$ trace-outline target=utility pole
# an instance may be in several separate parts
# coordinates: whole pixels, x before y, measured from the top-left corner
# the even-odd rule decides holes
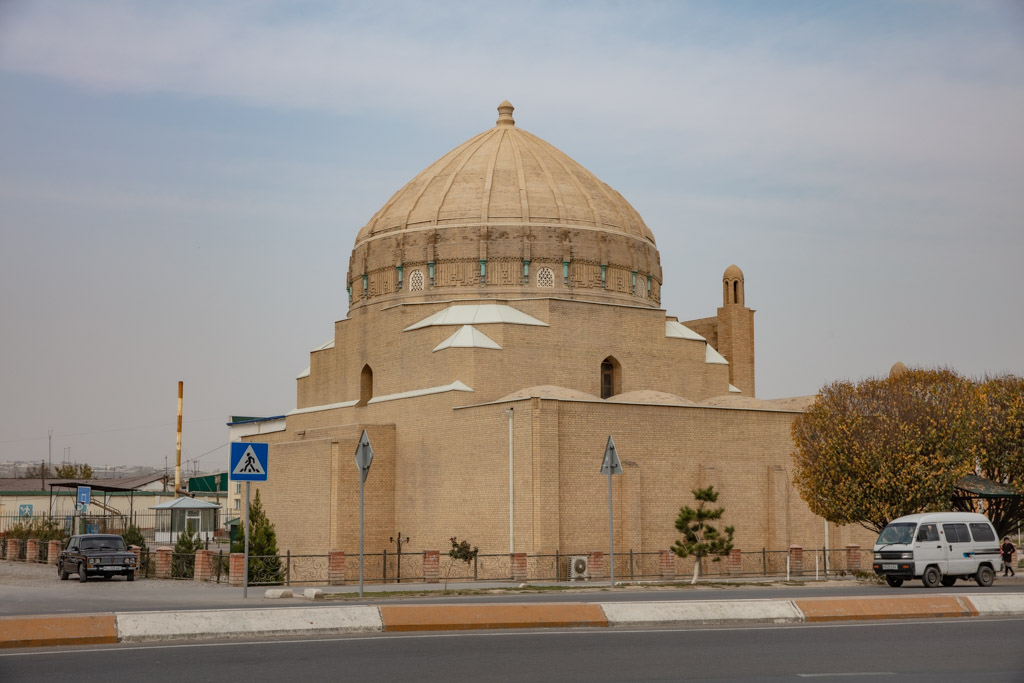
[[[53,431],[51,428],[48,432],[48,464],[50,469],[52,469],[52,437]]]
[[[178,403],[177,426],[177,436],[176,459],[175,478],[174,493],[176,497],[179,493],[180,488],[181,466],[181,452],[182,430],[182,414],[183,392],[183,382],[179,380],[178,387]]]

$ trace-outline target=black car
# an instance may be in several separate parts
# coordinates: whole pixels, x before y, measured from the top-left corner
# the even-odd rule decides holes
[[[82,534],[71,537],[57,559],[58,574],[61,580],[67,580],[70,574],[77,574],[81,583],[87,582],[88,576],[101,576],[105,579],[109,579],[116,575],[124,575],[128,581],[133,581],[138,564],[138,560],[134,552],[130,551],[121,536],[109,534]]]

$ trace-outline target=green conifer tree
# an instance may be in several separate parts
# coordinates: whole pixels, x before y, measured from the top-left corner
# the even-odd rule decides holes
[[[281,583],[283,573],[277,546],[275,525],[268,519],[262,505],[258,488],[249,508],[249,583]],[[239,533],[231,546],[231,553],[244,553],[244,531]]]
[[[184,578],[190,578],[194,577],[195,557],[195,552],[203,547],[202,542],[192,526],[191,521],[187,521],[185,530],[178,535],[173,551],[172,566],[172,576]]]
[[[700,576],[702,558],[711,556],[714,561],[718,561],[733,549],[734,526],[724,526],[724,536],[708,522],[720,519],[725,508],[705,508],[706,504],[715,503],[719,495],[712,486],[702,489],[693,489],[692,494],[699,503],[696,509],[685,506],[681,507],[675,525],[677,529],[684,534],[684,539],[675,541],[672,550],[680,557],[694,556],[694,569],[691,584],[695,584]]]

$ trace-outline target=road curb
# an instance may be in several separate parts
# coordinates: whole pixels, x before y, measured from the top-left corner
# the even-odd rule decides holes
[[[834,621],[993,616],[1024,616],[1024,593],[980,595],[948,594],[934,595],[741,600],[613,602],[609,603],[510,603],[370,606],[362,605],[138,612],[0,617],[0,648],[96,644],[169,640],[344,634],[349,633],[571,627],[648,626],[692,626],[726,624],[796,623]]]

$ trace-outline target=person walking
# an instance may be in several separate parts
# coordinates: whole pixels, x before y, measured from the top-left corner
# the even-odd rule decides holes
[[[1001,551],[1001,559],[1002,557],[1004,571],[1003,576],[1015,576],[1015,571],[1012,565],[1016,549],[1014,545],[1010,540],[1009,536],[1004,536],[1002,540]]]

